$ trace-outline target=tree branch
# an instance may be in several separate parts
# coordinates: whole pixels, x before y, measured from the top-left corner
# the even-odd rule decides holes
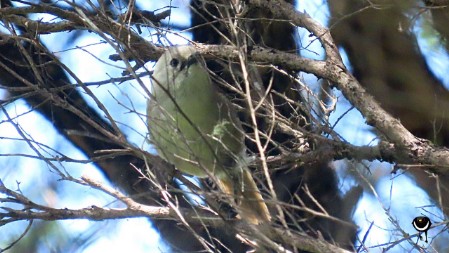
[[[196,224],[206,224],[210,226],[223,226],[223,220],[209,211],[201,210],[195,210],[184,208],[178,208],[175,210],[169,207],[151,206],[140,204],[116,190],[107,187],[89,178],[83,178],[83,181],[88,185],[104,192],[120,200],[127,205],[127,208],[120,209],[104,208],[95,206],[79,209],[70,209],[66,208],[58,209],[45,206],[35,203],[19,192],[13,191],[9,189],[0,181],[0,192],[8,196],[7,198],[0,198],[0,202],[5,203],[11,203],[23,205],[22,211],[7,207],[0,207],[7,212],[0,213],[0,226],[4,225],[8,223],[20,220],[28,220],[32,219],[49,220],[81,219],[98,220],[125,218],[148,217],[155,219],[171,219],[176,220],[180,212],[189,223]]]

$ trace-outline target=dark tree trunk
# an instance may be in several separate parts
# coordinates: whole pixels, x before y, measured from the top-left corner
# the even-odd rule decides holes
[[[336,41],[346,51],[355,75],[360,82],[389,113],[400,119],[401,123],[416,136],[430,140],[439,145],[449,147],[449,109],[449,92],[431,71],[418,47],[416,37],[411,31],[410,17],[405,16],[419,3],[412,1],[396,1],[392,6],[390,1],[380,2],[379,8],[367,8],[367,2],[355,0],[328,0],[332,17],[331,22],[331,32]],[[420,186],[427,191],[437,203],[441,196],[444,212],[448,215],[449,205],[449,192],[445,186],[449,184],[448,175],[441,175],[437,178],[431,177],[421,168],[409,170]],[[446,19],[444,25],[447,29],[447,15],[449,8],[431,9],[434,19],[436,29],[440,31],[443,38],[447,36],[441,22]],[[386,3],[389,7],[383,8],[382,3]]]

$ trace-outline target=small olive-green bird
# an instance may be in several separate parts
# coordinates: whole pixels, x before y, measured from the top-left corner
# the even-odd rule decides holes
[[[152,98],[148,101],[147,114],[150,137],[160,156],[184,173],[200,177],[211,177],[215,179],[221,191],[231,196],[235,201],[235,206],[241,218],[253,224],[258,224],[270,221],[270,215],[266,205],[245,163],[246,157],[245,153],[244,136],[240,122],[231,104],[217,89],[211,80],[203,59],[192,46],[176,46],[168,49],[156,63],[152,77]]]

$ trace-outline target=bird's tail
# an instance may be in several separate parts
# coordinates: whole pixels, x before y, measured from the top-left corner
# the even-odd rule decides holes
[[[241,218],[252,224],[258,225],[258,224],[270,222],[271,218],[270,214],[262,196],[251,174],[248,169],[243,169],[242,174],[241,180],[237,180],[228,176],[223,177],[218,179],[219,188],[225,193],[236,198],[236,208]],[[238,184],[234,182],[239,182]]]

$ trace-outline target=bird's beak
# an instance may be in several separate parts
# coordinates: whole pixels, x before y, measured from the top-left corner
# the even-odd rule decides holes
[[[199,53],[193,53],[193,54],[189,56],[186,62],[186,66],[187,68],[194,64],[200,63],[199,62],[200,57],[201,57]]]

